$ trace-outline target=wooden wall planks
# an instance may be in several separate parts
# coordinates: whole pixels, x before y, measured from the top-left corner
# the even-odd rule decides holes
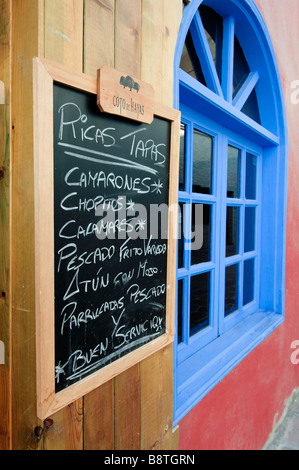
[[[114,450],[114,380],[111,380],[84,397],[84,450]]]
[[[11,285],[12,331],[11,336],[12,358],[11,364],[12,384],[12,449],[36,449],[41,445],[34,435],[34,429],[39,423],[36,418],[36,410],[35,401],[36,397],[35,336],[34,265],[34,218],[33,203],[34,199],[33,184],[33,112],[32,102],[33,98],[32,81],[32,57],[39,54],[38,45],[39,1],[35,0],[14,0],[12,4],[12,79],[11,102],[12,140],[11,173]]]
[[[1,65],[0,72],[0,79],[4,87],[4,104],[0,104],[0,341],[3,341],[5,349],[5,364],[0,364],[0,450],[6,450],[11,448],[11,431],[10,426],[11,422],[10,401],[10,289],[10,242],[9,238],[10,232],[9,228],[10,220],[9,212],[10,208],[10,144],[11,140],[10,119],[10,85],[11,63],[10,50],[11,44],[10,11],[11,5],[9,0],[0,0],[0,61]]]
[[[136,365],[115,378],[115,449],[118,450],[140,450],[140,383],[139,364]]]
[[[73,0],[69,1],[53,0],[49,1],[45,0],[45,25],[44,29],[45,53],[45,57],[56,62],[62,63],[75,70],[82,71],[83,53],[83,0]]]
[[[59,412],[55,413],[52,418],[55,424],[43,433],[43,445],[44,450],[83,450],[83,400],[80,399],[65,408]]]
[[[114,66],[114,31],[115,27],[114,20],[115,13],[114,8],[115,0],[85,0],[84,37],[84,72],[96,76],[97,69],[104,65]]]
[[[107,64],[150,83],[155,87],[155,101],[172,106],[173,58],[177,34],[182,14],[182,0],[25,0],[13,0],[12,5],[12,29],[13,39],[12,60],[13,79],[12,122],[15,127],[13,139],[12,196],[12,232],[11,236],[12,256],[12,318],[13,322],[12,343],[14,357],[12,370],[13,384],[13,448],[20,449],[112,450],[117,449],[176,449],[178,445],[178,436],[172,432],[172,367],[172,346],[168,347],[139,364],[52,416],[55,425],[44,431],[40,440],[34,434],[34,429],[39,423],[36,417],[35,402],[35,360],[34,275],[33,262],[34,258],[33,191],[32,92],[32,58],[37,54],[93,76],[101,65]],[[9,0],[0,0],[1,4],[10,4]]]
[[[163,74],[162,87],[163,103],[171,107],[173,106],[173,74],[174,54],[181,21],[183,8],[183,4],[181,0],[164,0],[164,14],[163,37],[163,55],[162,76]]]
[[[126,0],[117,0],[115,8],[115,68],[120,71],[129,73],[136,78],[140,78],[141,50],[141,0],[132,0],[129,2]]]
[[[146,0],[142,0],[142,28],[141,37],[142,45],[141,68],[141,79],[149,83],[154,87],[155,97],[155,101],[162,102],[162,90],[163,54],[163,26],[164,18],[163,11],[164,1]]]

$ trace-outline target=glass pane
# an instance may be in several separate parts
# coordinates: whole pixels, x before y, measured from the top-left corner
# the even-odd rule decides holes
[[[246,158],[246,184],[245,195],[246,199],[256,199],[256,175],[257,159],[256,157],[252,155],[247,153]]]
[[[237,38],[235,36],[234,47],[234,67],[233,88],[234,92],[232,97],[235,97],[247,78],[250,72],[250,69],[246,59],[242,48]],[[255,89],[253,91],[245,104],[242,109],[243,113],[260,124],[261,123],[259,110],[257,97]]]
[[[178,343],[181,343],[182,341],[182,328],[183,308],[182,310],[183,302],[183,280],[179,280],[178,283],[178,294],[177,298],[178,306]]]
[[[259,111],[258,100],[256,90],[254,89],[245,103],[241,111],[246,115],[252,119],[259,124],[261,124],[260,112]]]
[[[222,62],[222,55],[223,33],[223,21],[222,17],[215,12],[212,8],[202,5],[199,8],[200,15],[202,20],[206,35],[213,59],[220,82],[221,82]]]
[[[191,277],[191,286],[190,309],[190,336],[192,336],[204,328],[209,325],[210,296],[210,273],[205,273]]]
[[[178,267],[179,269],[183,267],[184,267],[184,210],[185,206],[186,205],[181,202],[179,202],[178,219]]]
[[[247,252],[253,251],[255,248],[255,217],[256,209],[253,207],[246,207],[245,210],[245,234],[244,251]]]
[[[250,69],[246,59],[242,48],[238,40],[235,35],[234,42],[234,65],[233,88],[234,93],[232,97],[235,97],[247,78],[250,72]]]
[[[193,139],[193,192],[197,193],[210,194],[212,193],[212,179],[213,157],[213,141],[212,137],[197,130],[194,130]]]
[[[181,124],[180,133],[180,151],[179,172],[179,190],[184,192],[185,188],[185,165],[186,145],[186,126],[183,124]]]
[[[238,279],[239,265],[234,265],[226,267],[225,275],[225,317],[232,313],[238,310]]]
[[[227,213],[226,236],[226,257],[233,256],[239,253],[239,216],[240,210],[238,207],[228,206],[227,209]]]
[[[228,145],[228,157],[227,180],[227,197],[232,198],[240,198],[240,181],[241,159],[241,151],[234,147]]]
[[[190,32],[188,32],[182,54],[181,58],[180,67],[183,70],[201,83],[206,86],[206,82],[204,78],[202,70],[193,42]]]
[[[254,268],[255,262],[254,258],[249,260],[244,261],[244,273],[243,294],[243,304],[244,306],[249,303],[254,299]]]
[[[192,203],[192,238],[194,242],[194,236],[201,237],[202,242],[199,249],[192,249],[191,254],[191,263],[192,265],[211,261],[211,220],[212,210],[211,205],[202,204],[202,220],[195,220],[201,212],[196,212],[196,206],[200,205]],[[200,224],[202,224],[202,233],[195,233],[201,229]]]

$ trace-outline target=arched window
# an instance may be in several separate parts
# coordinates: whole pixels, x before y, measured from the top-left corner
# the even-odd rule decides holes
[[[197,402],[284,320],[284,272],[287,172],[287,135],[284,105],[278,68],[269,35],[258,8],[252,0],[193,0],[185,9],[178,40],[175,61],[175,106],[182,112],[179,193],[180,213],[177,280],[177,334],[175,352],[175,422],[179,421]]]

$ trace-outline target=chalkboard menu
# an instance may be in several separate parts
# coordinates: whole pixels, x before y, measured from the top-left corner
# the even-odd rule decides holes
[[[48,417],[171,343],[174,337],[177,210],[180,112],[154,102],[153,122],[145,123],[101,111],[97,104],[97,82],[96,78],[70,70],[61,65],[35,57],[33,61],[34,154],[35,272],[36,346],[37,414],[40,419]],[[136,99],[137,90],[132,86],[132,100]],[[109,93],[109,82],[104,90]]]
[[[55,390],[60,391],[115,360],[165,333],[165,314],[167,283],[167,215],[169,178],[170,122],[156,117],[151,125],[139,123],[100,113],[93,95],[55,83],[54,89],[54,202],[55,262]]]

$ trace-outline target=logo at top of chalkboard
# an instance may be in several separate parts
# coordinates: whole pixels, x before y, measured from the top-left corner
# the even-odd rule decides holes
[[[138,83],[133,80],[133,78],[128,75],[125,77],[126,76],[121,76],[120,80],[120,84],[125,88],[129,88],[131,92],[132,90],[132,89],[137,91],[138,94],[140,87],[140,86]]]

